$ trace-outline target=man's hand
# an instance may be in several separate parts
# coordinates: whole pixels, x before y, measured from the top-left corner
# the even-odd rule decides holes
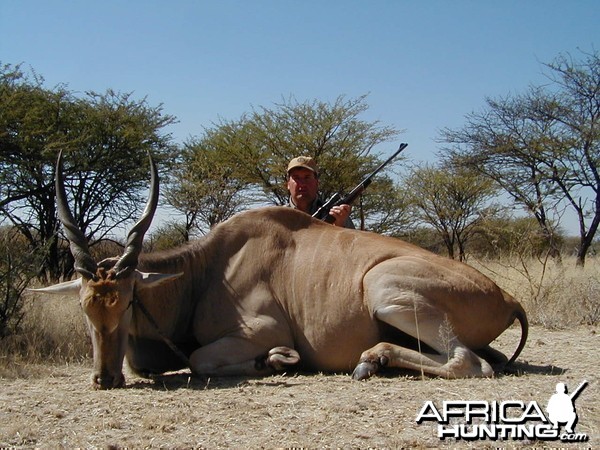
[[[347,204],[343,204],[341,205],[332,207],[329,212],[330,215],[336,219],[333,225],[343,227],[346,221],[350,214],[351,210],[351,206]]]

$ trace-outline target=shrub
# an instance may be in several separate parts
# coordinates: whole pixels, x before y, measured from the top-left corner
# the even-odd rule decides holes
[[[22,237],[16,228],[5,227],[0,229],[0,340],[18,331],[21,322],[23,318],[23,300],[22,295],[27,286],[34,275],[36,257],[34,253],[28,251],[26,243],[21,239]]]

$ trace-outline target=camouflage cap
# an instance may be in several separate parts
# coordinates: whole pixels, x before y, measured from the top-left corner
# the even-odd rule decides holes
[[[299,168],[304,168],[310,170],[316,174],[318,174],[318,169],[317,165],[315,161],[312,157],[306,156],[301,156],[293,159],[289,162],[287,170],[288,175],[292,169]]]

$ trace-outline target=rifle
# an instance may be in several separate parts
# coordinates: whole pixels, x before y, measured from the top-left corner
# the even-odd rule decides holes
[[[384,162],[355,187],[352,189],[348,195],[342,197],[340,193],[336,193],[315,212],[312,216],[320,220],[322,220],[328,223],[333,223],[335,219],[329,212],[333,206],[338,206],[344,204],[352,204],[372,182],[372,178],[388,164],[402,151],[409,145],[406,143],[402,143],[394,154]]]

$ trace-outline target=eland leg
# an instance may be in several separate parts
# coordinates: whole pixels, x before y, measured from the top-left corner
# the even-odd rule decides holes
[[[376,373],[383,367],[391,367],[411,369],[426,374],[447,378],[480,377],[488,377],[494,374],[491,366],[458,340],[452,333],[443,314],[432,310],[416,315],[404,306],[392,305],[375,310],[375,317],[380,320],[399,329],[426,344],[439,354],[434,354],[421,352],[390,343],[382,342],[362,353],[360,360],[353,373],[353,378],[359,380],[368,378]]]
[[[283,346],[275,347],[267,352],[261,347],[245,339],[238,337],[224,337],[210,344],[195,350],[190,357],[191,370],[198,375],[218,376],[249,375],[255,376],[271,374],[297,364],[300,360],[300,356],[294,349]]]

